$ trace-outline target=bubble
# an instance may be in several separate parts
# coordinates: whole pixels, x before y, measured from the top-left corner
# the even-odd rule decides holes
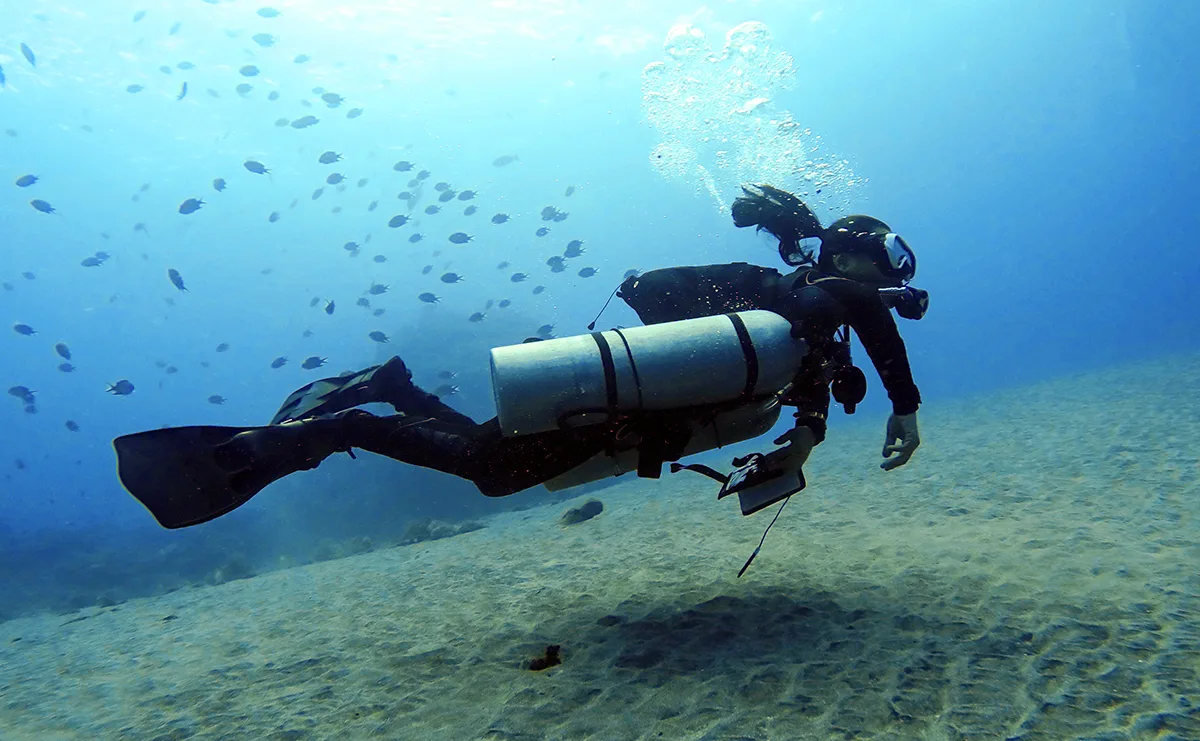
[[[703,30],[687,24],[681,24],[673,27],[669,30],[664,45],[664,51],[674,59],[681,60],[692,58],[698,55],[703,55],[711,51]]]
[[[849,202],[848,193],[866,181],[856,176],[847,160],[823,151],[820,137],[777,104],[780,94],[795,85],[797,76],[793,57],[775,49],[771,31],[764,23],[751,21],[732,27],[725,35],[723,47],[715,52],[704,32],[690,23],[671,27],[663,44],[664,59],[647,64],[643,71],[642,112],[660,139],[650,154],[651,165],[662,177],[688,185],[698,194],[711,197],[719,210],[726,211],[743,183],[764,182],[795,191],[802,197],[812,196],[811,207]]]
[[[768,27],[764,23],[751,21],[739,24],[726,33],[727,48],[736,50],[740,53],[755,53],[760,49],[766,50],[771,46],[772,37]]]

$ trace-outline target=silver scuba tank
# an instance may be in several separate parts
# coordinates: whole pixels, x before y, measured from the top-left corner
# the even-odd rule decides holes
[[[699,406],[764,396],[784,388],[793,378],[807,349],[804,341],[792,337],[790,323],[780,315],[764,310],[754,310],[494,348],[491,352],[492,380],[501,431],[508,437],[611,421],[621,414]]]
[[[706,416],[695,415],[690,421],[692,432],[681,458],[750,439],[764,434],[772,428],[780,416],[781,406],[777,397],[772,396],[739,405],[734,405]],[[612,451],[601,452],[582,464],[544,483],[549,491],[558,491],[605,478],[618,476],[637,469],[640,455],[634,440],[625,446],[618,437]]]

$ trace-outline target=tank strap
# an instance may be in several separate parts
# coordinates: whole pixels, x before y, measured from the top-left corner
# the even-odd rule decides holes
[[[642,409],[644,405],[643,398],[642,388],[637,366],[627,339],[619,328],[613,330],[622,341],[633,377],[634,382],[637,395],[637,409]]]
[[[611,349],[602,332],[594,332],[590,334],[596,343],[600,353],[605,381],[608,411],[611,417],[616,414],[618,402],[616,376],[616,372]]]
[[[741,395],[743,399],[752,399],[759,375],[759,366],[756,352],[745,324],[741,317],[734,312],[726,315],[731,322],[737,335],[746,361],[747,375],[746,384]]]

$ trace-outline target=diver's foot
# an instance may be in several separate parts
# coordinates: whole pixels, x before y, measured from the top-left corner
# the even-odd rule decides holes
[[[412,386],[412,374],[403,361],[399,356],[394,356],[380,366],[372,375],[370,382],[372,389],[381,393],[393,389],[398,389]]]
[[[425,391],[412,382],[412,374],[399,356],[390,359],[373,373],[370,383],[371,394],[379,400],[389,404],[399,413],[411,416],[426,416],[441,417],[446,411],[456,414],[443,405],[436,396]]]
[[[427,395],[412,382],[412,373],[399,356],[394,356],[372,373],[369,383],[371,395],[380,401],[392,405],[398,412],[414,414],[423,406]]]
[[[291,472],[316,468],[324,459],[337,452],[349,452],[351,447],[348,441],[347,430],[349,419],[360,415],[374,416],[360,410],[349,410],[340,413],[248,430],[240,433],[214,449],[214,461],[225,471],[231,473],[265,466],[274,470]]]

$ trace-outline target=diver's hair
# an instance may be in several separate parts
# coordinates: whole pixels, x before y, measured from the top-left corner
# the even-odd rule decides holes
[[[821,236],[824,231],[818,218],[800,198],[791,193],[765,183],[742,185],[743,195],[735,199],[731,209],[734,223],[737,227],[756,226],[756,232],[766,231],[778,240],[778,253],[783,262],[793,267],[815,264],[811,250],[799,248],[801,240]]]
[[[829,275],[838,275],[839,273],[833,262],[835,250],[829,249],[823,245],[817,257],[817,269],[822,273]]]
[[[793,243],[805,238],[821,236],[823,230],[817,217],[797,196],[767,184],[742,186],[744,195],[735,200],[731,210],[736,227],[755,226],[757,231],[767,231],[782,242]]]

